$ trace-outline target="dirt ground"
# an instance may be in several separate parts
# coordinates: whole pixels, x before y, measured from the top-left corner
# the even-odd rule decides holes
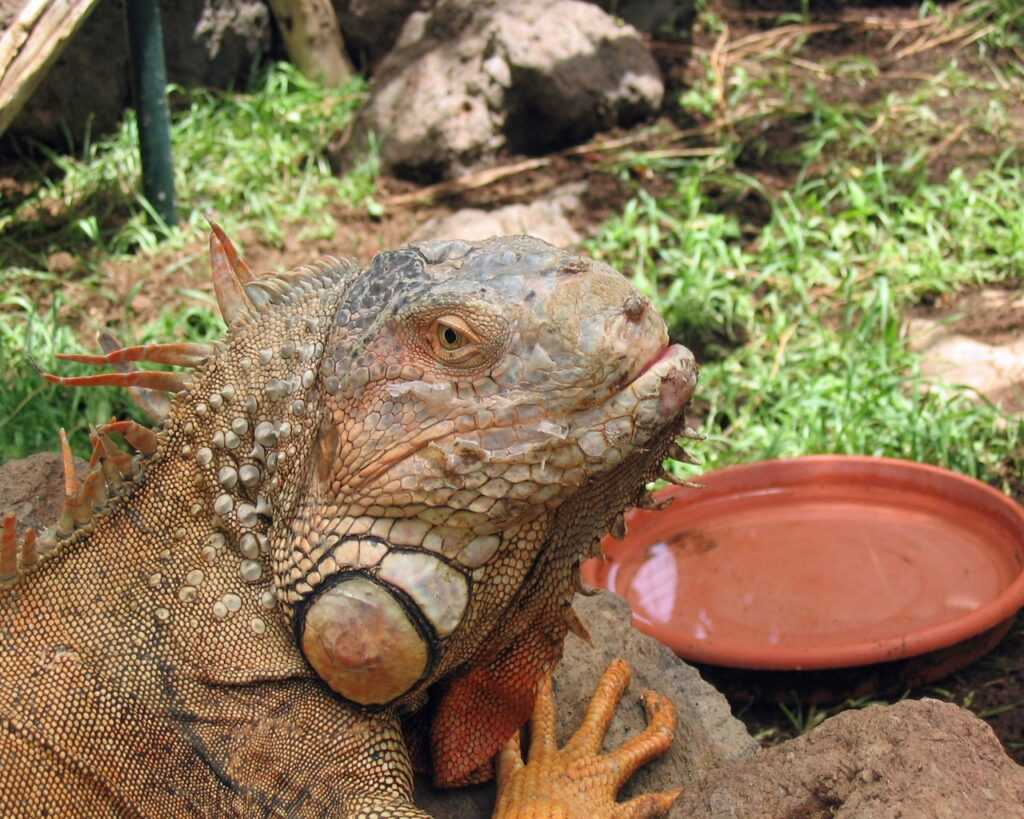
[[[628,181],[613,171],[604,152],[564,153],[540,169],[511,175],[498,182],[413,205],[390,205],[394,198],[416,190],[407,182],[383,178],[377,198],[387,205],[384,217],[374,218],[359,210],[336,208],[340,229],[334,240],[313,246],[288,235],[279,247],[253,234],[236,237],[252,267],[261,273],[307,264],[319,254],[351,256],[365,262],[377,251],[401,244],[422,222],[464,207],[487,207],[529,201],[566,182],[584,181],[587,188],[573,226],[584,235],[592,234],[606,217],[618,211],[638,187],[664,193],[667,181],[638,169]],[[889,3],[861,7],[848,4],[813,4],[813,22],[823,28],[808,39],[799,56],[813,82],[815,61],[843,54],[873,56],[881,69],[868,83],[823,79],[818,90],[823,97],[868,103],[927,80],[955,56],[965,71],[991,71],[958,43],[943,45],[897,60],[892,59],[893,32],[905,31],[904,40],[911,43],[919,3]],[[189,289],[212,294],[204,242],[198,240],[186,247],[104,264],[109,286],[101,292],[75,283],[74,271],[84,266],[74,250],[51,262],[51,267],[66,266],[70,274],[64,293],[66,320],[89,337],[99,327],[124,319],[125,304],[140,325],[154,319],[171,299],[187,300]],[[1005,640],[989,656],[936,685],[907,692],[910,696],[937,696],[967,707],[987,719],[1015,760],[1024,764],[1024,619],[1018,619]],[[756,133],[737,111],[730,126],[748,145],[740,159],[743,170],[760,180],[768,196],[790,185],[799,169],[787,150],[797,143],[806,121],[801,110],[781,111],[771,122],[757,121]],[[986,132],[956,127],[929,152],[929,173],[939,180],[957,166],[967,171],[987,167],[1003,148]],[[652,47],[668,78],[669,96],[686,86],[700,68],[692,56],[714,52],[715,38],[700,34],[693,43],[653,42]],[[736,697],[731,704],[753,733],[764,733],[764,742],[775,743],[798,733],[808,708],[794,722],[773,702],[750,703]],[[665,131],[645,146],[697,149],[713,146],[720,130],[671,110]],[[766,32],[781,3],[746,3],[742,12],[724,2],[719,9],[734,42]],[[750,229],[744,232],[753,238],[768,216],[769,203],[758,194],[722,191],[718,205],[733,209]],[[1019,315],[971,314],[962,332],[987,337],[1020,330],[1024,320]],[[951,96],[938,114],[956,122],[963,108],[983,104],[985,100]],[[0,169],[0,193],[16,198],[22,183],[15,168]],[[1024,103],[1022,99],[1007,112],[1024,134]],[[940,311],[950,305],[939,303],[920,306],[922,311]],[[727,671],[710,673],[728,686]],[[40,292],[40,308],[47,307],[48,295]],[[1023,480],[1016,496],[1024,502]],[[788,706],[793,713],[796,700],[789,698]]]

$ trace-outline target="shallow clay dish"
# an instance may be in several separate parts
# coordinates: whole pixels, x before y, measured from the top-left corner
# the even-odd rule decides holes
[[[624,540],[605,539],[605,559],[584,563],[583,578],[589,585],[609,588],[629,600],[637,625],[691,661],[738,668],[788,670],[840,668],[893,661],[943,649],[1002,627],[1024,603],[1024,512],[1015,502],[982,483],[950,471],[913,462],[869,457],[816,456],[756,463],[710,472],[699,479],[705,488],[670,487],[656,496],[676,501],[661,512],[637,511],[627,518],[629,532]]]

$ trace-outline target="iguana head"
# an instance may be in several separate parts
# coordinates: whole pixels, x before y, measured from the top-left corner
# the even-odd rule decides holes
[[[697,379],[693,357],[683,346],[669,345],[664,321],[626,279],[606,265],[556,249],[536,239],[515,236],[478,243],[437,242],[379,255],[339,300],[317,375],[324,394],[308,479],[292,521],[289,547],[276,551],[279,592],[295,612],[296,634],[309,662],[337,693],[362,705],[393,703],[465,659],[488,625],[506,609],[544,549],[553,549],[560,510],[571,501],[578,539],[556,544],[577,563],[625,506],[635,503],[681,427],[683,409]]]
[[[378,255],[365,270],[336,260],[283,276],[255,277],[218,227],[210,239],[214,285],[229,332],[225,343],[151,345],[68,359],[121,367],[122,373],[53,379],[74,385],[113,384],[178,392],[158,435],[122,421],[97,431],[94,470],[66,509],[57,535],[80,538],[90,507],[104,502],[104,478],[112,483],[113,509],[129,502],[140,485],[162,486],[178,495],[181,519],[171,527],[176,549],[182,551],[182,600],[198,600],[193,623],[237,624],[236,612],[248,612],[252,640],[293,640],[317,674],[340,696],[361,707],[411,704],[436,680],[520,651],[515,667],[537,670],[557,656],[579,564],[628,507],[641,501],[683,425],[683,410],[697,380],[694,358],[683,346],[669,345],[665,325],[649,302],[610,267],[523,236],[477,242],[434,242]],[[12,524],[0,550],[0,581],[17,570]],[[106,432],[118,432],[142,450],[142,463],[114,453]],[[192,375],[130,369],[138,360],[193,367]]]

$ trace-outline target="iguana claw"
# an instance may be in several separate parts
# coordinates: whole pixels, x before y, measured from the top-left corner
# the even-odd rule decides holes
[[[555,737],[555,706],[550,674],[541,683],[530,725],[531,738],[528,761],[524,764],[517,733],[499,754],[497,765],[498,799],[494,819],[639,819],[661,815],[668,811],[682,789],[642,795],[624,803],[614,801],[618,790],[644,764],[670,748],[676,724],[676,710],[668,699],[652,691],[645,691],[642,696],[648,722],[646,729],[607,754],[601,754],[602,743],[619,701],[630,681],[631,670],[624,660],[614,660],[605,672],[597,687],[581,726],[564,747],[559,750]]]

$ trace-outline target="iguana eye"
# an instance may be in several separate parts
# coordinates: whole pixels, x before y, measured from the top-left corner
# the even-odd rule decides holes
[[[463,333],[449,325],[439,322],[437,326],[438,339],[443,349],[451,351],[458,350],[466,344],[466,339]]]
[[[478,357],[480,353],[480,339],[460,317],[447,315],[434,320],[430,329],[430,342],[434,355],[443,362],[450,365],[464,366]]]

